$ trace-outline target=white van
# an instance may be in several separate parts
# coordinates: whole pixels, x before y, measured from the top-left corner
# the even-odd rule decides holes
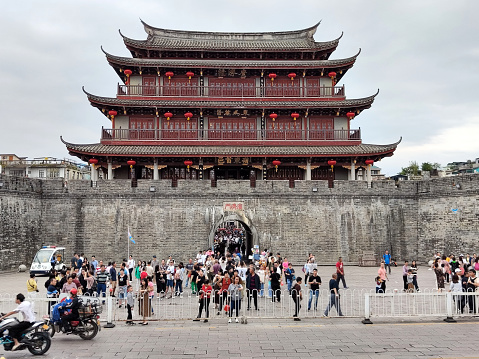
[[[64,263],[65,248],[61,247],[51,246],[43,246],[36,254],[32,262],[30,269],[30,273],[44,275],[48,274],[52,267],[52,263],[54,263],[55,268],[58,272],[66,267]]]

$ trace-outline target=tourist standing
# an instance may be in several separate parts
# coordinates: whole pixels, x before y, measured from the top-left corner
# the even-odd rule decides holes
[[[203,277],[204,283],[201,287],[199,299],[199,310],[197,318],[193,321],[199,321],[202,315],[202,312],[204,308],[205,310],[205,316],[204,323],[208,322],[209,315],[209,311],[210,299],[212,291],[213,290],[207,278],[205,278],[201,270],[201,277]],[[200,283],[198,280],[196,284]]]
[[[100,271],[97,276],[97,295],[105,297],[106,295],[106,286],[108,279],[108,274],[105,269],[105,266],[102,264],[100,268]]]
[[[321,279],[316,268],[315,268],[309,278],[309,282],[310,288],[308,304],[308,311],[310,311],[312,302],[313,296],[315,296],[315,302],[314,309],[316,312],[317,308],[319,295],[319,290],[321,283],[322,285]]]
[[[288,263],[288,267],[287,268],[285,262],[283,262],[284,266],[284,273],[287,285],[288,291],[289,292],[291,292],[292,286],[295,279],[295,271],[294,271],[292,263]]]
[[[27,281],[27,287],[28,297],[31,299],[36,297],[37,292],[39,292],[39,291],[36,280],[35,279],[35,275],[34,273],[30,273],[30,277]]]
[[[148,325],[148,323],[147,318],[151,316],[151,309],[149,297],[149,291],[148,280],[149,279],[145,278],[140,281],[140,288],[138,297],[139,301],[139,315],[141,315],[143,319],[142,325]]]
[[[129,285],[128,275],[126,274],[124,269],[121,269],[118,278],[118,289],[119,305],[120,309],[124,303],[124,302],[127,297],[127,289]]]
[[[127,267],[129,275],[129,279],[131,283],[133,279],[132,277],[133,273],[133,272],[135,268],[135,262],[132,255],[129,255],[129,258],[127,262]]]
[[[328,316],[330,310],[334,305],[336,308],[337,312],[339,316],[343,316],[340,306],[339,284],[337,273],[334,273],[331,278],[329,282],[330,296],[328,305],[324,313],[325,316]]]
[[[378,270],[378,275],[381,281],[381,288],[380,288],[382,293],[385,293],[386,289],[386,280],[388,280],[388,278],[385,266],[385,262],[381,262],[380,267]]]
[[[403,290],[406,291],[407,289],[407,278],[409,266],[408,267],[408,262],[409,261],[405,260],[405,263],[402,268],[403,282]]]
[[[116,263],[117,262],[113,261],[109,271],[110,277],[110,281],[111,287],[110,292],[113,298],[115,296],[117,284],[117,278]]]
[[[252,296],[254,302],[255,310],[258,310],[258,305],[257,301],[258,293],[261,287],[260,280],[259,276],[255,273],[255,271],[254,267],[251,267],[248,276],[246,277],[247,299],[247,310],[250,310],[251,298]]]
[[[301,286],[302,280],[301,276],[296,278],[296,283],[292,289],[292,298],[294,302],[295,308],[295,313],[293,316],[295,321],[299,321],[301,320],[299,317],[299,312],[301,307],[300,303],[302,299],[302,291]]]
[[[413,260],[411,263],[410,269],[412,270],[413,278],[413,283],[416,291],[418,292],[420,291],[418,285],[417,276],[418,268],[416,260]]]
[[[467,292],[472,294],[473,293],[478,291],[479,287],[479,277],[478,279],[476,275],[476,271],[473,267],[468,270],[469,276],[468,274],[467,288]],[[469,302],[469,312],[472,313],[476,313],[476,300],[475,295],[470,295],[468,296]]]
[[[434,271],[436,276],[438,292],[442,291],[445,287],[445,275],[442,267],[439,266],[439,263],[436,262],[435,264]]]
[[[132,325],[137,324],[132,321],[132,310],[134,307],[134,301],[135,303],[133,292],[133,287],[130,285],[128,285],[127,288],[127,294],[126,298],[127,304],[127,317],[126,324]]]
[[[271,288],[272,294],[272,302],[278,301],[277,302],[279,303],[281,299],[281,287],[280,289],[281,274],[279,274],[277,270],[278,268],[278,263],[275,263],[270,273]]]
[[[338,261],[336,264],[337,277],[338,285],[341,279],[344,289],[348,289],[348,288],[345,281],[344,274],[344,266],[343,262],[342,257],[339,257]]]
[[[391,255],[390,255],[388,250],[386,250],[384,256],[383,254],[383,259],[385,266],[386,270],[387,268],[390,275],[391,273]]]
[[[228,323],[232,323],[231,319],[232,315],[234,309],[236,313],[236,317],[235,320],[237,324],[238,322],[238,318],[241,305],[243,287],[240,283],[240,279],[239,277],[235,277],[235,281],[229,285],[227,292],[229,294],[230,298],[229,318]]]

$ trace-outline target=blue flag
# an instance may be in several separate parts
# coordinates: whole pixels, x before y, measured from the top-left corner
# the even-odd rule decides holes
[[[131,234],[129,228],[128,229],[128,237],[130,241],[134,244],[136,243]]]

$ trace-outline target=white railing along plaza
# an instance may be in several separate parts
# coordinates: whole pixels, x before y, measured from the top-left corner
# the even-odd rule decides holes
[[[340,289],[339,303],[341,314],[337,309],[337,302],[333,299],[335,305],[328,313],[328,317],[337,317],[341,315],[347,317],[364,318],[363,323],[371,323],[372,318],[417,317],[443,317],[451,321],[453,317],[479,316],[479,292],[438,292],[434,290],[410,293],[398,292],[375,293],[374,291],[353,289],[344,290]],[[257,311],[251,296],[249,310],[246,291],[243,291],[238,316],[253,319],[278,319],[292,318],[295,313],[295,304],[291,294],[285,289],[274,292],[280,296],[280,302],[273,302],[267,288],[262,295],[258,291],[257,300]],[[178,296],[168,296],[158,298],[158,294],[148,300],[148,305],[152,313],[146,317],[147,320],[191,320],[198,316],[200,297],[196,294],[192,294],[189,290]],[[326,308],[331,301],[330,290],[324,289],[315,292],[304,288],[299,314],[299,318],[317,318],[324,317]],[[120,308],[119,298],[108,296],[102,299],[104,308],[100,319],[109,326],[116,321],[123,321],[127,319],[126,299]],[[225,311],[225,305],[232,306],[231,295],[212,292],[208,307],[208,319],[219,320],[227,320],[229,313]],[[48,315],[48,307],[59,301],[59,299],[36,296],[26,299],[33,302],[35,312],[38,320]],[[0,312],[5,313],[16,307],[14,294],[0,294]],[[133,311],[133,320],[138,321],[144,319],[138,310],[144,303],[136,297]],[[202,314],[202,319],[206,319],[206,307]],[[236,309],[232,313],[233,321],[236,316]],[[307,309],[311,297],[311,310]]]

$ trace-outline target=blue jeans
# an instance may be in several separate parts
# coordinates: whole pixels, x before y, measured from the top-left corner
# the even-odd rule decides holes
[[[260,297],[263,297],[264,295],[264,283],[261,283]]]
[[[291,291],[292,285],[292,281],[291,279],[287,279],[287,288],[290,293]]]
[[[312,309],[311,308],[311,305],[313,297],[314,294],[315,298],[315,301],[314,310],[318,310],[317,309],[319,294],[319,289],[317,290],[310,290],[309,293],[308,310]]]
[[[175,293],[182,293],[183,291],[182,284],[182,280],[176,280],[175,289]]]
[[[325,316],[328,316],[330,309],[334,306],[335,306],[339,316],[343,316],[340,306],[340,301],[339,296],[337,296],[333,293],[331,293],[330,298],[330,300],[326,309],[324,313]]]
[[[106,283],[97,283],[97,294],[98,296],[102,296],[104,298],[106,295]]]

